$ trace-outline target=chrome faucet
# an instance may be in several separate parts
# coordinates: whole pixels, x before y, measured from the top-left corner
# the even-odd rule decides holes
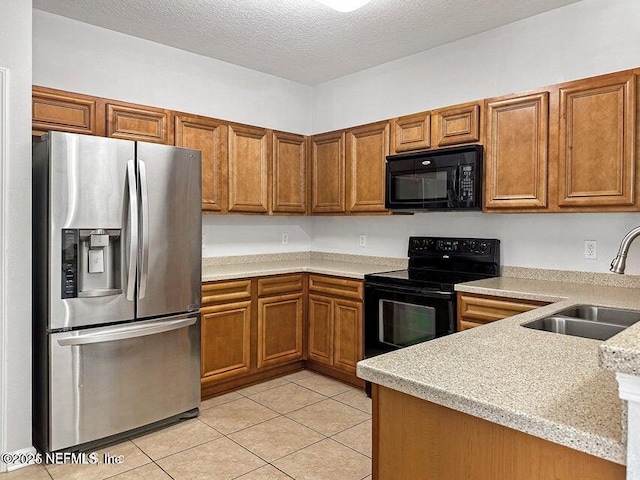
[[[629,248],[631,244],[636,237],[640,236],[640,225],[627,233],[621,242],[617,256],[613,260],[610,267],[610,271],[615,273],[622,274],[624,273],[626,265],[626,259]]]

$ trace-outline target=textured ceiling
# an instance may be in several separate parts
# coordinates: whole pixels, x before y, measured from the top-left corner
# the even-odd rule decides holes
[[[311,0],[33,0],[34,8],[228,62],[309,85],[314,85],[503,25],[517,20],[572,3],[577,0],[374,0],[355,12],[339,13]]]

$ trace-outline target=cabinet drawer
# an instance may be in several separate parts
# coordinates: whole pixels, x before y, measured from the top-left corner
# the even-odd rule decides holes
[[[244,300],[249,300],[251,297],[251,280],[237,280],[239,281],[219,282],[213,282],[202,284],[202,306],[224,302],[230,302]]]
[[[506,298],[501,297],[458,294],[458,329],[463,330],[513,316],[549,304],[546,302]]]
[[[309,275],[309,290],[346,298],[349,298],[361,300],[363,297],[363,283],[362,281],[319,275]]]
[[[303,289],[303,274],[296,274],[292,275],[286,275],[258,278],[258,296],[276,295],[282,293],[300,291]]]

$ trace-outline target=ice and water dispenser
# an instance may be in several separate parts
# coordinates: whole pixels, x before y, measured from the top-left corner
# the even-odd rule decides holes
[[[114,295],[122,293],[121,256],[121,229],[63,229],[62,234],[62,298],[91,297]]]

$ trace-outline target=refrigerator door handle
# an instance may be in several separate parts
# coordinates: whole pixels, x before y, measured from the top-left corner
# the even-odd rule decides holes
[[[138,203],[137,186],[135,170],[135,161],[130,159],[127,163],[127,178],[129,199],[129,233],[128,260],[127,279],[126,296],[127,300],[134,301],[134,297],[136,280],[136,271],[138,243]]]
[[[156,334],[180,329],[191,326],[196,323],[198,317],[185,318],[187,319],[171,320],[165,321],[144,326],[134,325],[126,327],[116,327],[112,330],[99,333],[93,333],[83,334],[60,338],[56,342],[61,346],[76,346],[124,340]]]
[[[149,260],[149,211],[148,188],[146,169],[145,163],[139,159],[140,188],[141,196],[141,218],[140,239],[141,243],[140,248],[139,292],[138,293],[138,299],[143,299],[146,295],[146,289],[148,276]]]

